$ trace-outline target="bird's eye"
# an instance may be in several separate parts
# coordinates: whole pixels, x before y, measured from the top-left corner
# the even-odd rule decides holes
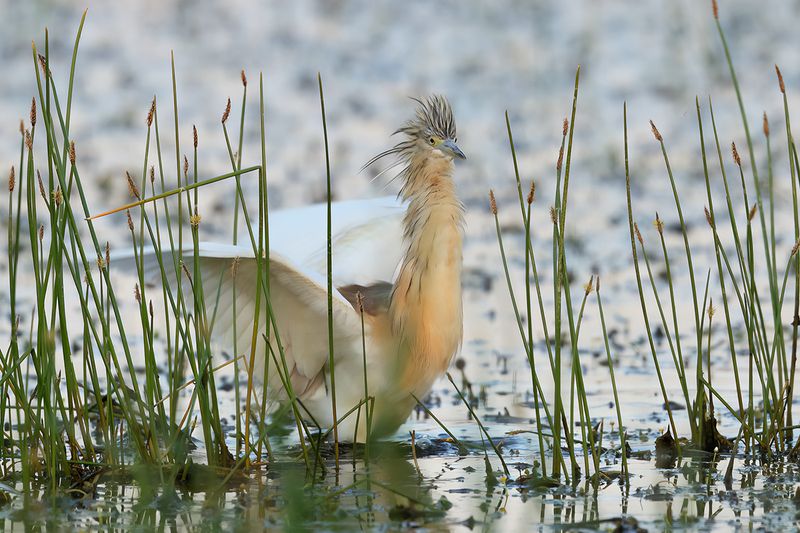
[[[436,144],[435,143],[435,141],[434,137],[430,137],[429,139],[429,143],[432,145]]]

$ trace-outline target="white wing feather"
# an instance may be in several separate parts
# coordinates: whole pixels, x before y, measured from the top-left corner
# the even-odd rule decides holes
[[[327,208],[325,204],[270,213],[270,299],[292,386],[300,399],[312,395],[324,382],[324,369],[328,361],[326,220]],[[391,280],[401,255],[403,205],[393,198],[381,198],[373,200],[333,203],[333,244],[334,286],[353,283],[365,284]],[[257,263],[251,247],[201,242],[197,250],[212,344],[249,359],[256,305]],[[334,347],[336,359],[361,357],[361,318],[342,294],[333,289]],[[264,362],[270,361],[268,384],[273,397],[283,389],[265,342],[267,307],[262,293],[256,340],[255,376],[262,376]],[[145,269],[149,279],[159,279],[159,269],[152,249],[145,249]],[[184,261],[189,271],[193,271],[193,250],[184,250]],[[279,359],[277,342],[272,342],[275,357]],[[234,277],[232,266],[238,257],[238,266]],[[234,300],[236,309],[236,322],[234,326]]]

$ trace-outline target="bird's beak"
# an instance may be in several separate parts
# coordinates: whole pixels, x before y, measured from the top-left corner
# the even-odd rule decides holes
[[[452,139],[445,139],[439,146],[440,149],[444,149],[444,151],[455,157],[463,159],[467,159],[465,155]]]

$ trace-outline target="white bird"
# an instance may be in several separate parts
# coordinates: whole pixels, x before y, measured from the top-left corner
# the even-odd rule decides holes
[[[361,442],[393,433],[407,418],[417,401],[426,395],[436,379],[446,371],[462,340],[462,308],[461,283],[464,210],[455,193],[454,159],[466,157],[456,144],[456,129],[450,104],[442,95],[418,101],[416,116],[396,131],[405,137],[399,144],[373,158],[368,165],[386,156],[395,156],[404,166],[398,177],[403,182],[398,198],[335,202],[332,206],[333,293],[336,412],[339,418],[365,399],[361,309],[364,316],[368,394],[375,399],[370,436],[362,415],[357,428],[355,413],[340,421],[337,428],[340,440]],[[270,300],[295,395],[319,425],[328,429],[334,425],[329,369],[326,218],[327,204],[270,213]],[[211,338],[231,346],[234,335],[241,355],[249,356],[252,341],[257,269],[252,247],[201,243],[198,251],[207,306],[216,305]],[[266,308],[260,310],[259,340],[255,352],[255,379],[263,375],[264,364],[269,364],[266,394],[269,400],[286,401],[287,395],[266,344]],[[233,325],[234,277],[236,290],[237,324]],[[278,346],[271,336],[272,348],[277,355]],[[235,275],[230,266],[236,261]]]

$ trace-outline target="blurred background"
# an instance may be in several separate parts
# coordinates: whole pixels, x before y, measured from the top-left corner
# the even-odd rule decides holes
[[[720,129],[738,140],[742,133],[708,0],[683,0],[635,2],[617,0],[564,2],[448,0],[393,2],[310,0],[284,2],[147,0],[136,2],[0,1],[4,29],[0,34],[0,160],[6,168],[18,158],[18,119],[26,116],[35,85],[30,47],[32,39],[43,49],[44,27],[49,28],[53,70],[65,87],[74,34],[84,7],[89,9],[77,66],[73,131],[86,178],[111,179],[109,201],[125,199],[124,170],[141,173],[146,114],[153,94],[159,98],[162,124],[171,125],[170,50],[175,53],[182,136],[188,141],[194,123],[201,134],[201,175],[228,169],[219,119],[230,96],[236,120],[241,99],[240,69],[245,69],[251,84],[244,160],[257,156],[257,84],[259,72],[264,72],[272,199],[277,207],[319,200],[323,190],[322,136],[316,81],[317,71],[323,75],[330,123],[337,198],[379,194],[384,182],[372,183],[357,171],[367,159],[392,143],[388,136],[414,109],[407,96],[446,93],[455,107],[460,139],[469,158],[461,170],[465,198],[482,197],[490,186],[502,190],[509,182],[511,168],[503,119],[505,109],[511,114],[525,176],[550,180],[560,138],[561,119],[568,114],[576,66],[582,66],[575,158],[581,173],[575,187],[590,187],[620,171],[622,101],[628,100],[631,134],[648,145],[631,153],[639,159],[655,151],[646,120],[654,118],[674,154],[695,146],[694,96],[715,97]],[[800,0],[720,0],[721,19],[727,31],[754,129],[763,109],[783,116],[772,64],[779,63],[790,88],[798,82]]]

